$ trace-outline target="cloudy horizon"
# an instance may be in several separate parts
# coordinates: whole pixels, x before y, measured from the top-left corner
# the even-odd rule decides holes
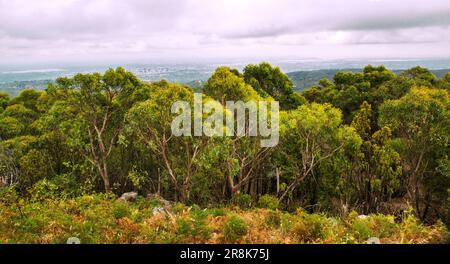
[[[43,0],[32,1],[20,0],[0,0],[0,64],[53,63],[88,63],[101,62],[110,63],[156,61],[185,61],[251,59],[311,59],[404,58],[450,58],[450,1],[401,0],[393,2],[385,0],[372,0],[328,1],[324,0],[306,1],[283,0],[279,1],[257,0],[241,1],[227,0],[211,1],[181,0],[155,1],[135,0],[125,1],[103,0],[63,0],[59,1]]]

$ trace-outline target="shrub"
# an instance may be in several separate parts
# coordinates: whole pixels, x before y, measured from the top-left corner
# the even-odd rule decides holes
[[[365,219],[356,219],[352,224],[351,226],[351,230],[355,237],[356,238],[360,241],[362,242],[362,241],[366,240],[371,237],[375,235],[374,234],[370,227],[369,228],[368,221]]]
[[[19,199],[19,197],[14,187],[12,186],[8,186],[6,187],[0,188],[0,203],[11,204],[12,204],[16,203]]]
[[[240,239],[247,234],[247,225],[245,221],[238,216],[236,215],[231,215],[227,221],[226,222],[224,228],[224,236],[225,240],[231,242],[235,242]]]
[[[46,179],[42,179],[44,180],[39,181],[33,185],[33,186],[29,191],[31,195],[32,201],[38,201],[53,198],[57,196],[58,188],[58,186],[52,182]]]
[[[375,236],[380,237],[378,238],[388,237],[394,234],[398,231],[398,228],[395,222],[395,217],[393,216],[387,215],[378,214],[374,215],[370,215],[369,220],[371,229],[373,230]]]
[[[364,218],[360,218],[353,212],[349,218],[349,231],[358,242],[365,242],[368,238],[372,237],[376,237],[381,238],[388,237],[392,235],[398,231],[398,227],[393,216],[378,214],[373,214],[368,216]]]
[[[180,235],[176,232],[188,232],[188,228],[187,230],[183,228],[179,229],[179,227],[171,221],[167,221],[164,216],[160,215],[159,216],[148,218],[142,223],[141,228],[140,241],[146,243],[159,243],[157,244],[166,243],[181,243],[185,241],[180,240]],[[178,224],[183,221],[177,220]]]
[[[383,243],[445,243],[448,236],[448,231],[440,220],[434,225],[424,225],[410,212],[406,212],[403,222],[396,223],[393,216],[385,215],[370,215],[364,218],[359,218],[356,212],[348,214],[345,219],[317,214],[310,214],[299,209],[296,214],[281,211],[260,209],[244,211],[236,208],[202,209],[197,206],[189,207],[179,205],[179,211],[171,211],[171,217],[161,214],[153,215],[151,202],[139,201],[128,203],[117,201],[117,197],[104,194],[87,195],[73,199],[48,199],[44,201],[32,202],[23,199],[7,198],[7,193],[14,191],[6,188],[0,190],[4,197],[0,197],[0,241],[6,243],[65,243],[68,237],[79,237],[83,243],[213,243],[224,242],[237,243],[244,242],[267,243],[366,243],[368,237],[373,236],[379,237]],[[252,236],[246,239],[250,231]]]
[[[207,213],[213,216],[214,217],[225,216],[226,214],[225,209],[223,208],[210,208],[205,211],[209,212]]]
[[[58,175],[50,179],[44,179],[37,182],[28,190],[32,198],[32,201],[39,201],[49,199],[61,198],[64,199],[76,197],[82,194],[82,190],[76,186],[78,185],[76,180],[72,175],[68,174],[64,174]]]
[[[400,233],[403,235],[404,243],[424,243],[426,240],[426,243],[445,243],[449,237],[449,233],[444,224],[440,220],[436,222],[432,229],[420,223],[418,219],[414,216],[411,209],[411,211],[406,211],[405,213],[403,222],[400,225]]]
[[[296,221],[295,216],[289,213],[285,213],[280,215],[280,227],[283,234],[286,235],[291,232],[293,228]]]
[[[191,235],[195,238],[205,239],[205,240],[209,238],[211,231],[209,227],[207,222],[208,212],[205,210],[195,210],[191,212],[190,217],[190,222],[192,227],[191,231]]]
[[[318,214],[310,214],[302,213],[300,221],[297,222],[293,228],[296,235],[300,241],[305,242],[315,242],[319,240],[325,239],[329,230],[330,222],[325,216]]]
[[[191,231],[191,227],[189,223],[186,219],[179,217],[176,219],[177,227],[177,234],[182,235],[188,235]]]
[[[185,205],[185,204],[177,202],[177,203],[174,204],[173,209],[174,213],[178,213],[177,214],[181,213],[186,210],[188,210],[188,206]]]
[[[280,211],[276,210],[277,211],[269,211],[265,219],[265,222],[268,226],[279,227],[281,223],[282,216]]]
[[[184,236],[185,239],[191,239],[194,241],[186,241],[189,242],[196,242],[203,241],[207,240],[210,236],[211,230],[208,225],[207,221],[208,213],[206,210],[202,210],[197,208],[194,208],[187,217],[179,216],[176,221],[177,225],[177,234]]]
[[[274,196],[267,194],[260,196],[259,200],[258,201],[258,207],[263,208],[265,208],[273,210],[278,209],[280,205],[278,198]]]
[[[112,208],[112,213],[114,217],[114,218],[119,219],[125,217],[129,217],[131,214],[127,204],[123,202],[117,201],[119,202],[115,202]]]
[[[235,195],[234,194],[233,200],[234,204],[239,206],[242,209],[247,209],[252,207],[252,197],[248,194],[243,193],[239,193]]]

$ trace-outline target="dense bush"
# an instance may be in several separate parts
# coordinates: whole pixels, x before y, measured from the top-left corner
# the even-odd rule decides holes
[[[238,206],[242,209],[246,209],[251,208],[253,204],[253,200],[251,196],[248,194],[243,193],[239,193],[233,196],[233,203]]]
[[[177,221],[177,226],[178,224],[177,234],[182,235],[186,240],[186,238],[192,241],[203,242],[210,238],[211,234],[211,228],[209,228],[207,221],[208,213],[206,210],[202,210],[198,208],[194,208],[189,214],[188,218],[178,216]]]
[[[368,237],[377,236],[384,243],[445,243],[448,238],[448,231],[441,222],[431,226],[422,225],[410,212],[405,214],[402,221],[396,223],[393,216],[372,215],[362,218],[355,213],[350,214],[342,220],[320,214],[310,214],[300,210],[296,213],[289,213],[277,210],[257,209],[242,211],[237,208],[214,208],[204,209],[179,204],[166,214],[154,214],[155,202],[141,198],[133,203],[122,202],[112,195],[87,195],[71,199],[50,199],[28,202],[17,200],[15,195],[8,190],[10,200],[6,200],[6,193],[4,188],[0,206],[0,243],[65,243],[68,238],[74,236],[80,238],[83,243],[220,243],[224,242],[235,243],[365,243]]]
[[[69,235],[80,235],[84,241],[95,243],[104,242],[183,242],[231,240],[241,242],[265,241],[269,236],[273,242],[312,242],[362,243],[370,236],[377,236],[388,242],[439,242],[443,233],[440,220],[450,227],[449,206],[450,179],[449,175],[450,95],[449,74],[440,79],[426,69],[416,66],[397,75],[383,66],[367,66],[360,72],[337,72],[331,80],[322,80],[301,94],[293,93],[289,76],[267,63],[246,66],[243,73],[227,67],[219,67],[208,80],[199,99],[215,106],[214,112],[229,118],[231,112],[226,100],[265,102],[280,101],[279,144],[272,148],[261,148],[261,138],[237,135],[222,137],[172,135],[173,103],[182,100],[192,105],[196,96],[193,89],[186,85],[164,81],[144,82],[123,68],[110,69],[103,73],[91,73],[59,78],[44,91],[28,89],[13,98],[0,94],[0,188],[2,241],[61,242]],[[159,198],[151,199],[140,198],[131,205],[118,201],[116,196],[128,191],[137,191],[144,195],[157,193]],[[174,202],[173,214],[153,216],[152,207],[163,207],[167,205],[161,197]],[[410,204],[413,211],[399,225],[390,215],[402,216]],[[230,204],[243,221],[225,217],[230,213],[230,208],[214,208]],[[309,213],[290,214],[279,210],[286,209],[291,212],[304,207]],[[208,113],[198,117],[207,125],[212,125]],[[357,218],[351,210],[370,216],[366,218]],[[244,234],[243,222],[248,224],[248,234]],[[274,234],[263,228],[275,228]],[[422,223],[437,224],[429,228]]]
[[[298,210],[298,216],[299,218],[293,227],[293,230],[300,242],[313,242],[322,241],[330,238],[333,234],[333,233],[338,231],[338,224],[335,219],[331,218],[327,218],[326,216],[318,214],[308,214]]]
[[[240,239],[247,234],[247,230],[248,228],[246,222],[238,216],[236,215],[231,215],[225,223],[224,230],[224,237],[226,241],[231,242],[235,242]]]
[[[279,208],[280,207],[280,203],[278,198],[274,196],[267,194],[260,196],[258,202],[258,207],[263,208],[271,209],[274,210]]]

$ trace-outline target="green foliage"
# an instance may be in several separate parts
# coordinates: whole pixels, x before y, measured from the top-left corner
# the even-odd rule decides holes
[[[148,172],[139,172],[134,168],[128,173],[128,177],[133,185],[135,191],[142,191],[148,183],[148,181],[149,177]]]
[[[365,101],[373,107],[373,112],[377,113],[378,105],[387,99],[398,98],[410,89],[415,82],[409,78],[403,77],[398,77],[392,72],[387,69],[383,66],[376,66],[367,65],[362,72],[352,72],[348,71],[338,72],[334,75],[333,82],[325,80],[321,81],[316,85],[309,89],[304,91],[303,94],[310,102],[330,103],[342,110],[343,118],[346,123],[350,123],[353,116],[361,104]]]
[[[382,66],[375,67],[371,65],[369,65],[364,68],[363,72],[364,76],[364,79],[370,83],[371,87],[378,87],[382,84],[395,78],[395,74],[389,70],[384,67],[386,66],[380,65]]]
[[[195,241],[204,241],[210,238],[211,234],[211,228],[208,227],[207,221],[208,211],[199,209],[195,209],[190,212],[190,217],[186,219],[187,218],[178,217],[177,220],[178,229],[177,230],[177,234],[184,236]]]
[[[22,184],[32,185],[32,183],[43,179],[52,177],[54,175],[53,165],[52,157],[44,150],[31,149],[27,154],[22,156],[19,160],[19,164],[21,168],[22,176]]]
[[[327,235],[327,232],[329,232],[331,227],[332,227],[332,223],[324,216],[316,214],[309,215],[304,213],[300,215],[301,218],[294,227],[294,232],[297,236],[300,242],[314,242],[325,239]]]
[[[16,136],[24,135],[25,133],[34,131],[28,126],[35,120],[37,113],[20,103],[21,104],[11,104],[6,107],[0,114],[0,138],[5,139],[12,138]]]
[[[10,100],[10,98],[8,94],[1,92],[0,93],[0,115],[7,106]]]
[[[426,196],[430,197],[434,196],[439,197],[445,196],[450,183],[447,177],[438,170],[436,170],[439,161],[448,157],[448,149],[450,130],[450,98],[447,90],[426,88],[422,87],[413,89],[403,97],[397,100],[386,101],[380,108],[379,124],[392,128],[393,134],[400,139],[399,145],[406,176],[413,184],[408,185],[410,192],[418,189],[422,189]],[[415,197],[413,200],[415,212],[419,217],[423,219],[426,212],[422,209],[420,202],[422,198],[420,192],[414,191]]]
[[[282,217],[283,213],[278,210],[274,211],[269,211],[267,216],[265,220],[265,222],[268,226],[277,228],[280,227],[282,221]]]
[[[233,198],[233,203],[240,207],[242,209],[247,209],[251,208],[253,204],[253,200],[251,196],[249,194],[243,193],[237,193],[239,194],[235,194]]]
[[[206,211],[206,212],[211,215],[215,217],[224,216],[226,215],[226,212],[224,208],[208,208],[204,210]]]
[[[2,138],[11,138],[18,135],[22,134],[22,132],[25,128],[25,126],[16,119],[12,117],[4,117],[0,119],[0,132],[2,136]]]
[[[236,215],[230,215],[228,219],[224,226],[224,237],[226,241],[231,242],[235,242],[240,239],[247,234],[248,230],[247,224],[246,223],[243,219]]]
[[[347,174],[343,172],[339,186],[340,191],[345,192],[345,196],[347,200],[352,200],[352,203],[360,203],[363,213],[371,213],[378,212],[378,204],[381,202],[389,202],[394,192],[399,191],[402,169],[400,156],[393,146],[391,129],[384,127],[372,134],[373,126],[372,118],[373,116],[370,104],[364,102],[352,120],[351,126],[355,128],[363,140],[363,144],[359,150],[349,155],[351,160],[351,169]]]
[[[112,210],[112,214],[114,217],[114,218],[118,219],[126,217],[128,217],[132,214],[131,213],[127,204],[123,202],[118,202],[114,203],[111,209]]]
[[[444,79],[446,82],[450,84],[450,72],[449,71],[446,75],[445,73]]]
[[[219,67],[208,80],[203,89],[203,92],[207,95],[224,104],[227,101],[236,101],[241,100],[245,102],[251,100],[258,100],[259,96],[255,90],[251,86],[247,84],[241,76],[235,74],[232,70],[227,67]]]
[[[280,203],[277,197],[267,194],[260,196],[258,202],[258,207],[263,208],[265,208],[273,210],[277,209],[280,207]]]
[[[98,73],[88,74],[78,74],[71,78],[59,78],[56,82],[56,89],[69,93],[68,105],[77,110],[76,114],[72,116],[69,125],[76,125],[69,130],[73,146],[80,150],[82,155],[95,167],[103,182],[103,187],[106,192],[110,192],[111,188],[109,166],[108,162],[111,158],[112,151],[117,143],[118,134],[122,130],[123,120],[125,112],[132,104],[130,100],[134,91],[140,88],[141,83],[132,73],[120,68],[114,69],[110,69],[102,75]]]
[[[69,237],[77,236],[84,243],[241,243],[251,241],[255,243],[296,243],[300,242],[325,243],[365,243],[368,236],[378,236],[383,243],[444,243],[448,235],[446,228],[439,222],[431,226],[421,224],[411,213],[407,212],[399,223],[395,222],[393,216],[371,215],[361,219],[357,213],[352,213],[342,220],[320,214],[309,214],[302,211],[295,214],[279,211],[260,209],[243,212],[229,208],[223,208],[228,215],[211,215],[208,210],[183,205],[183,209],[171,212],[171,216],[152,213],[153,206],[151,201],[139,200],[133,204],[120,201],[111,194],[86,195],[71,199],[50,198],[45,200],[24,202],[17,194],[13,188],[2,188],[0,192],[0,242],[5,243],[53,243],[64,244]]]
[[[401,73],[401,76],[407,77],[416,81],[416,83],[418,86],[422,85],[427,86],[431,86],[437,81],[437,77],[429,70],[425,68],[419,67],[421,66],[416,66]]]
[[[190,104],[185,110],[191,110],[195,91],[187,86],[165,81],[143,82],[122,68],[110,69],[104,73],[81,74],[60,78],[43,91],[27,89],[14,98],[0,93],[0,187],[7,201],[0,217],[8,218],[0,235],[19,229],[17,241],[41,241],[37,234],[50,234],[49,219],[55,218],[58,224],[48,241],[63,242],[70,235],[80,235],[88,242],[187,242],[220,240],[223,224],[230,212],[228,208],[214,208],[219,205],[234,204],[241,217],[248,225],[249,241],[258,236],[251,232],[255,226],[270,226],[293,241],[316,242],[360,243],[370,235],[389,237],[393,241],[400,241],[397,236],[401,231],[416,243],[423,236],[436,237],[439,227],[432,232],[412,218],[429,223],[450,222],[448,215],[450,181],[449,172],[449,73],[440,79],[426,68],[415,67],[397,75],[383,66],[367,66],[361,71],[327,72],[320,81],[302,93],[294,93],[292,81],[279,68],[265,62],[245,67],[243,72],[225,67],[218,67],[204,86],[201,101],[213,103],[225,115],[233,114],[226,108],[225,100],[279,101],[282,109],[280,113],[280,143],[274,148],[260,148],[260,137],[240,137],[174,136],[171,132],[172,120],[180,114],[170,111],[174,102],[182,100]],[[137,191],[143,196],[156,193],[168,200],[179,202],[174,208],[175,216],[152,216],[152,206],[167,207],[167,202],[158,198],[147,200],[141,197],[133,204],[118,203],[115,196],[128,191]],[[400,226],[380,214],[402,214],[408,203],[413,207],[414,216]],[[327,216],[347,215],[352,209],[365,214],[370,218],[341,221]],[[310,214],[294,215],[277,210],[282,207],[292,211],[304,207]],[[200,117],[207,125],[209,115],[205,113]],[[276,233],[265,236],[284,241]],[[191,204],[197,204],[210,208],[204,211]],[[107,192],[108,196],[90,195],[97,192]],[[253,206],[261,207],[258,214],[251,210]],[[269,195],[276,192],[279,199]],[[101,233],[109,228],[115,231]]]
[[[323,163],[327,162],[333,158],[338,158],[344,151],[353,152],[358,149],[361,144],[361,139],[354,129],[348,126],[342,125],[341,111],[329,104],[321,104],[313,103],[309,105],[302,105],[296,110],[290,111],[281,116],[280,129],[281,138],[280,142],[281,146],[278,154],[277,161],[282,169],[284,176],[281,182],[288,184],[279,200],[283,200],[294,194],[296,189],[310,179],[315,178],[313,188],[318,189],[317,183],[321,180],[316,172]],[[318,197],[310,197],[315,200]],[[311,194],[309,191],[305,196]]]
[[[364,101],[362,105],[361,104],[360,109],[353,119],[351,125],[351,126],[355,128],[356,132],[360,135],[362,139],[367,139],[370,135],[371,129],[372,127],[371,122],[372,112],[371,105]]]
[[[33,89],[25,89],[20,92],[19,96],[15,97],[11,100],[10,105],[22,105],[26,108],[36,112],[38,110],[37,107],[37,103],[39,99],[43,92],[37,91]]]
[[[0,188],[0,202],[4,204],[9,205],[16,203],[19,199],[19,196],[15,188],[15,186],[6,186],[8,187],[4,187]]]
[[[17,183],[18,179],[20,175],[18,174],[20,173],[17,166],[15,157],[13,152],[7,149],[5,149],[1,144],[0,147],[0,189],[9,185],[10,186]]]
[[[124,140],[122,144],[127,146],[127,142],[136,141],[146,150],[148,150],[157,157],[156,163],[163,169],[162,174],[164,180],[177,190],[177,196],[173,198],[182,201],[187,201],[191,192],[191,181],[204,184],[207,188],[211,178],[205,179],[198,175],[214,155],[217,156],[217,152],[221,147],[211,147],[206,144],[210,139],[206,137],[178,137],[172,136],[171,127],[172,121],[175,116],[171,110],[173,103],[179,100],[182,100],[193,103],[194,95],[192,90],[186,87],[175,84],[167,84],[153,92],[148,100],[137,103],[125,114],[125,129],[123,134]],[[200,196],[201,193],[194,189],[192,194]],[[210,178],[216,174],[208,175]],[[208,191],[205,187],[202,191]]]
[[[301,97],[293,93],[293,86],[292,82],[286,74],[282,72],[279,67],[274,67],[265,61],[257,65],[250,64],[245,67],[243,75],[246,83],[250,85],[258,92],[260,96],[265,97],[270,96],[274,98],[274,100],[279,101],[282,109],[291,109],[295,108],[304,102]]]

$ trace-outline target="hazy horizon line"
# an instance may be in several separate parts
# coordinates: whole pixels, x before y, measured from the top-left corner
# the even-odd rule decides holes
[[[140,65],[182,65],[229,64],[253,64],[262,62],[277,63],[285,63],[330,62],[397,62],[420,61],[443,61],[450,60],[450,56],[422,56],[411,56],[409,57],[350,57],[322,58],[314,57],[292,58],[279,57],[269,58],[259,58],[255,57],[249,58],[226,58],[190,59],[170,59],[172,58],[156,59],[128,60],[98,60],[92,61],[88,60],[84,61],[43,61],[37,62],[33,61],[19,62],[10,62],[0,61],[0,68],[6,71],[9,67],[13,68],[22,67],[33,67],[28,70],[39,70],[34,67],[48,67],[52,69],[60,69],[56,66],[65,67],[105,67],[109,66],[114,67],[131,65],[135,66]]]

